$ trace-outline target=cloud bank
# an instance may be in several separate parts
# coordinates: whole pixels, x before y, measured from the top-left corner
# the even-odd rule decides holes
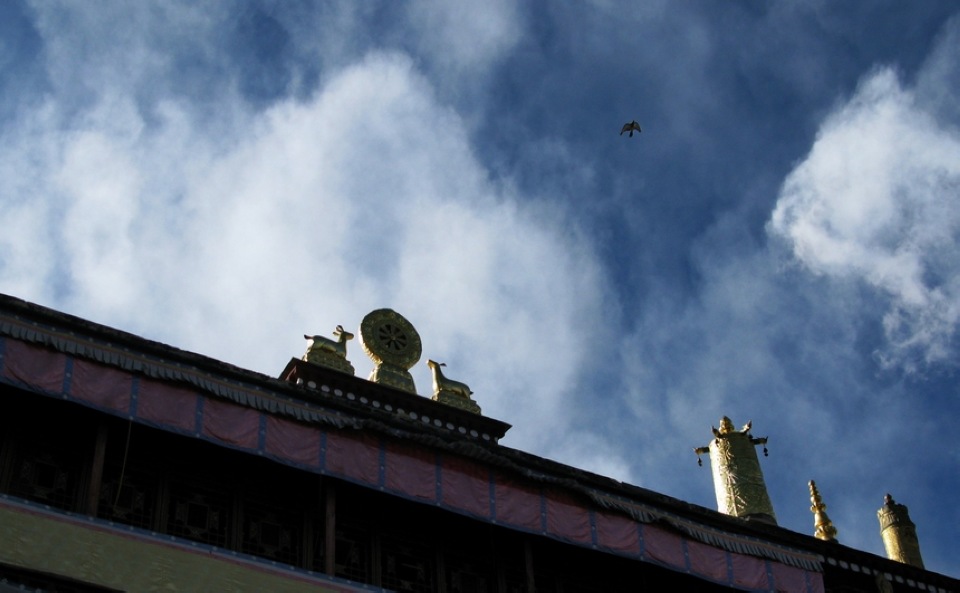
[[[1,238],[0,290],[273,375],[305,347],[301,334],[326,333],[339,323],[354,328],[369,310],[393,307],[421,329],[426,357],[448,362],[448,374],[470,384],[486,414],[499,418],[534,417],[542,423],[519,426],[509,435],[514,446],[540,451],[566,422],[564,407],[592,350],[586,336],[599,316],[603,271],[590,245],[561,210],[516,192],[509,179],[493,178],[472,154],[464,120],[438,99],[435,88],[405,52],[374,50],[325,75],[325,82],[307,98],[290,97],[258,110],[231,83],[212,87],[220,115],[211,118],[204,102],[187,101],[179,90],[151,87],[146,76],[121,81],[124,71],[152,71],[163,81],[173,76],[159,58],[166,42],[132,34],[112,46],[71,55],[66,49],[83,43],[56,38],[54,17],[43,17],[40,30],[50,36],[47,70],[83,80],[83,98],[56,89],[6,123],[0,138],[0,215],[12,229]],[[464,48],[455,60],[488,63],[496,48]],[[429,394],[429,375],[423,363],[413,370],[421,393]],[[355,343],[350,357],[364,377],[371,366]],[[444,30],[454,28],[460,17],[438,14]],[[86,34],[98,27],[83,20]]]
[[[919,105],[914,92],[904,89],[892,69],[883,69],[865,78],[852,99],[825,121],[808,156],[788,175],[771,219],[770,230],[788,241],[796,258],[813,273],[865,283],[889,297],[888,310],[882,318],[888,344],[876,353],[884,365],[914,369],[955,359],[957,330],[960,319],[960,158],[960,132],[942,126]]]

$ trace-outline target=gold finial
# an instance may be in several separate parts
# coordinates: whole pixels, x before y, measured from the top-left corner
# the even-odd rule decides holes
[[[341,371],[353,375],[355,371],[353,365],[346,359],[347,347],[347,341],[353,339],[354,335],[344,329],[342,325],[337,325],[332,335],[337,339],[335,340],[319,335],[304,335],[304,338],[310,341],[309,347],[301,359],[305,361]]]
[[[440,368],[447,364],[427,359],[427,364],[432,372],[433,394],[432,400],[437,401],[475,413],[480,414],[480,407],[471,398],[472,392],[468,386],[461,382],[449,379],[444,376]]]
[[[749,433],[753,423],[749,422],[739,431],[730,419],[724,415],[720,422],[720,429],[712,428],[714,437],[709,446],[694,448],[701,464],[700,455],[709,453],[712,466],[718,509],[721,513],[776,524],[776,518],[766,488],[762,472],[755,449],[756,445],[763,445],[763,453],[767,456],[767,437],[755,438]]]
[[[814,481],[812,479],[808,484],[811,496],[810,500],[812,503],[811,510],[814,514],[815,520],[815,537],[824,541],[836,541],[837,529],[829,518],[826,512],[827,505],[824,504]]]
[[[890,494],[886,494],[883,507],[877,511],[881,534],[887,554],[889,559],[918,567],[924,569],[915,524],[910,520],[907,507],[894,501]]]

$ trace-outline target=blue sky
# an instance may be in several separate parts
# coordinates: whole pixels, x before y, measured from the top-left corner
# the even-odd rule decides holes
[[[715,509],[711,475],[693,455],[724,414],[771,440],[763,468],[781,526],[813,534],[806,482],[816,480],[844,544],[883,555],[876,514],[887,491],[911,509],[928,569],[960,577],[955,545],[960,531],[960,457],[958,373],[960,296],[960,10],[954,2],[614,2],[165,2],[2,2],[0,15],[0,291],[273,376],[307,347],[302,334],[327,334],[339,323],[352,330],[374,308],[394,308],[418,327],[427,357],[447,362],[447,375],[470,385],[484,413],[513,424],[505,444]],[[372,367],[355,341],[348,352],[360,376]],[[414,370],[420,394],[430,394],[429,371],[423,363]],[[620,125],[637,118],[642,134],[619,137]]]

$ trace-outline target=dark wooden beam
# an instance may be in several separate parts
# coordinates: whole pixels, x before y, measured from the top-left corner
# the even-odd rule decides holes
[[[336,547],[336,490],[331,480],[323,480],[323,489],[325,496],[325,512],[324,516],[325,542],[325,561],[324,572],[329,575],[335,576]]]
[[[86,495],[85,511],[87,515],[95,517],[97,513],[102,483],[108,432],[107,426],[105,421],[101,420],[98,424],[96,438],[92,457],[88,475],[89,479]]]

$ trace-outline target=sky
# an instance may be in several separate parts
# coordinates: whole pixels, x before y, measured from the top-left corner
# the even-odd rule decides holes
[[[431,392],[428,358],[447,363],[446,376],[468,384],[484,414],[512,424],[503,444],[710,508],[717,508],[709,466],[698,467],[693,449],[708,444],[723,415],[770,439],[762,467],[780,526],[813,535],[807,481],[815,479],[842,544],[884,556],[876,514],[887,492],[909,508],[928,569],[959,578],[960,396],[960,5],[952,1],[590,1],[384,2],[10,1],[0,6],[0,292],[274,377],[307,347],[303,334],[329,335],[338,323],[355,333],[366,313],[388,307],[406,317],[422,336],[423,360],[412,370],[421,396]],[[363,378],[373,366],[355,339],[347,355]],[[634,118],[643,128],[631,138],[618,130]]]

